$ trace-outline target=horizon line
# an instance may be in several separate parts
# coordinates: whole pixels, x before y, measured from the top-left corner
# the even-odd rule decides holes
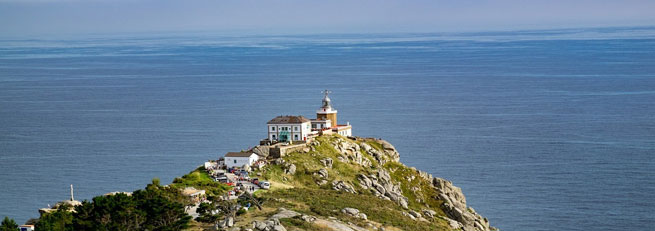
[[[148,35],[157,36],[179,34],[173,37],[198,34],[215,35],[223,34],[224,37],[249,37],[272,36],[300,36],[323,35],[395,35],[406,34],[429,35],[439,34],[446,35],[467,35],[491,33],[533,32],[544,31],[562,31],[585,30],[614,29],[655,29],[655,24],[646,24],[642,25],[618,25],[578,26],[519,28],[475,29],[464,30],[404,31],[399,30],[395,31],[367,31],[358,32],[346,30],[340,31],[310,31],[302,30],[272,31],[252,29],[225,29],[221,30],[201,29],[179,30],[150,30],[132,31],[102,32],[73,32],[60,34],[51,32],[41,33],[29,33],[18,35],[0,35],[0,40],[45,40],[76,39],[106,37],[123,37],[128,36],[147,37]]]

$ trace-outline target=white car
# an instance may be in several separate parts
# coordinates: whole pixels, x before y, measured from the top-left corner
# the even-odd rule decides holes
[[[270,183],[266,181],[261,181],[259,184],[259,186],[263,189],[270,189]]]

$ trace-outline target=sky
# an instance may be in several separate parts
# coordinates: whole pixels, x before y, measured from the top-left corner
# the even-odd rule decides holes
[[[307,0],[138,0],[0,0],[0,37],[32,37],[83,34],[102,34],[192,31],[257,34],[338,33],[444,32],[456,32],[599,27],[630,26],[655,26],[655,0],[649,0],[487,0],[455,0],[451,1],[435,0],[325,0],[321,1]]]

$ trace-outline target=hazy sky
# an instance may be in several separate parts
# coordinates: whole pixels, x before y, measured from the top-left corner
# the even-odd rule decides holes
[[[429,0],[410,1],[334,0],[315,1],[279,0],[258,1],[250,0],[98,0],[0,0],[0,36],[34,36],[100,33],[175,31],[201,31],[255,33],[289,33],[430,32],[475,31],[613,26],[655,26],[655,0],[545,0],[541,1],[527,0],[455,0],[451,1]]]

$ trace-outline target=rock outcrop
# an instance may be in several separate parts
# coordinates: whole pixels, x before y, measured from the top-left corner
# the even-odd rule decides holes
[[[270,148],[269,146],[259,145],[251,149],[251,151],[259,156],[264,158],[269,156],[270,152]]]
[[[400,188],[400,184],[393,184],[393,183],[389,174],[386,170],[381,169],[375,174],[367,176],[362,174],[358,174],[358,179],[361,187],[366,190],[367,189],[371,191],[375,196],[388,200],[394,201],[400,205],[404,208],[408,208],[408,198],[404,196]]]
[[[348,140],[336,139],[332,144],[335,149],[341,154],[338,158],[339,161],[347,163],[352,163],[366,167],[371,167],[371,162],[368,158],[364,157],[360,151],[360,146],[354,143],[347,141]]]
[[[431,185],[438,193],[438,199],[444,202],[441,206],[441,208],[447,216],[450,226],[455,229],[462,229],[468,231],[482,231],[491,230],[491,227],[487,218],[485,218],[475,212],[475,210],[466,206],[466,199],[460,188],[453,185],[452,182],[444,179],[435,177],[419,170],[414,169],[420,177],[432,183]],[[437,213],[433,211],[424,210],[423,213],[433,216]]]
[[[332,182],[332,189],[336,190],[337,191],[342,191],[355,194],[356,193],[357,193],[353,186],[350,185],[342,181],[336,181],[336,180]]]
[[[388,161],[399,162],[399,154],[392,145],[388,144],[385,140],[384,142],[387,143],[387,147],[381,151],[372,147],[368,144],[364,142],[362,142],[359,146],[368,154],[374,157],[377,162],[381,165],[383,165]]]
[[[322,159],[321,162],[324,166],[324,167],[328,168],[332,168],[333,164],[333,162],[332,158],[324,158],[326,159]]]
[[[280,223],[279,219],[275,218],[270,218],[269,220],[263,221],[254,221],[252,224],[252,228],[253,230],[262,231],[286,231],[286,228]]]
[[[347,208],[349,207],[342,209],[341,212],[350,216],[360,218],[360,219],[367,220],[367,215],[363,213],[361,213],[358,209],[352,208]]]
[[[295,174],[296,170],[296,168],[295,164],[286,164],[285,167],[285,173],[291,175]]]
[[[312,175],[313,181],[322,189],[328,189],[324,186],[331,182],[329,189],[354,194],[367,194],[395,203],[399,210],[397,214],[426,225],[445,220],[449,227],[456,230],[473,231],[488,231],[497,229],[490,226],[489,221],[467,206],[466,198],[459,187],[454,186],[450,181],[436,177],[412,167],[408,167],[399,162],[400,156],[395,147],[385,140],[368,138],[360,138],[346,139],[338,137],[314,140],[301,152],[295,155],[310,155],[316,158],[308,162],[306,158],[284,158],[273,159],[275,164],[282,166],[283,172],[293,178],[297,170]],[[281,219],[288,217],[296,217],[306,222],[327,226],[334,230],[364,230],[364,228],[334,219],[327,219],[300,214],[289,210],[282,211],[278,214],[288,214],[284,216],[274,216],[270,219]],[[341,213],[351,217],[367,221],[369,228],[382,229],[384,227],[372,223],[374,219],[363,213],[358,208],[346,207],[341,209]],[[316,150],[324,149],[327,142],[336,151],[324,155]],[[262,222],[253,225],[269,230],[273,230],[269,224],[275,224],[275,220],[264,227]],[[293,160],[304,160],[299,162]]]

